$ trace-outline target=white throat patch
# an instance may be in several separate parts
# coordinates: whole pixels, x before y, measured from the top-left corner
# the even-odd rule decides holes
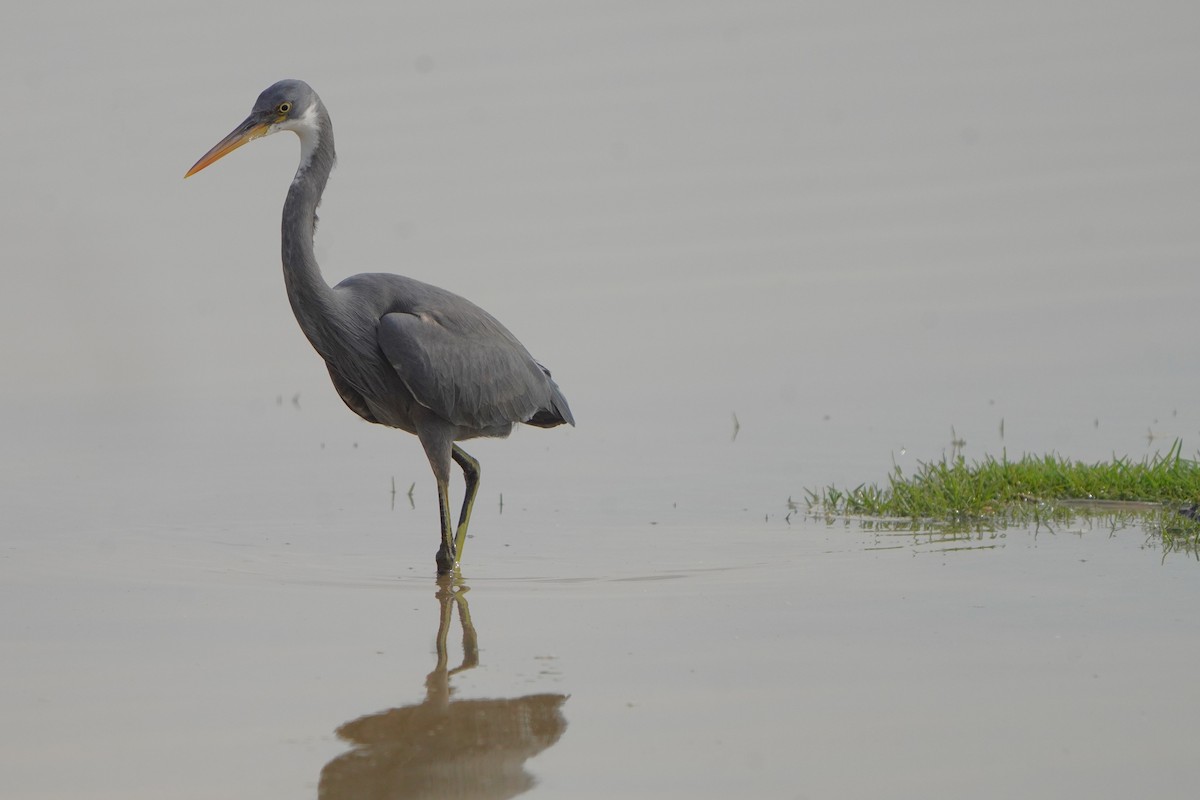
[[[282,122],[272,125],[270,133],[285,130],[293,131],[299,137],[301,144],[300,162],[297,171],[297,176],[307,169],[320,140],[320,133],[315,103],[307,109],[303,116],[291,118]]]

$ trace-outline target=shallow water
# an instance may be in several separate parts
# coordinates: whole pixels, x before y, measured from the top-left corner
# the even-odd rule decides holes
[[[442,608],[430,570],[433,538],[427,501],[392,511],[382,486],[371,503],[352,497],[309,501],[310,484],[276,481],[252,503],[213,501],[222,512],[146,512],[162,521],[124,524],[118,511],[106,523],[9,534],[3,559],[5,616],[5,778],[18,797],[189,796],[507,796],[511,788],[534,784],[544,796],[727,796],[751,788],[766,796],[1061,796],[1065,794],[1183,796],[1194,772],[1193,668],[1200,644],[1194,612],[1197,564],[1189,555],[1163,555],[1156,541],[1137,529],[1016,530],[964,539],[876,533],[794,517],[790,522],[669,509],[658,520],[582,521],[541,493],[527,507],[481,508],[464,570],[479,665],[438,680],[436,637]],[[445,668],[458,668],[466,656],[457,617],[449,625]],[[322,481],[362,456],[313,452]],[[118,494],[117,475],[97,494]]]
[[[1085,460],[1153,454],[1178,437],[1194,453],[1200,432],[1194,302],[1200,282],[1200,107],[1194,101],[1196,10],[1180,5],[950,9],[938,4],[511,4],[463,9],[419,3],[376,14],[294,3],[171,11],[137,2],[0,12],[0,63],[9,79],[6,186],[0,222],[7,290],[0,294],[0,514],[1,795],[26,798],[383,796],[710,797],[1188,796],[1196,781],[1197,563],[1135,528],[1019,529],[965,540],[878,533],[788,513],[807,487],[882,480],[891,468],[940,457],[956,435],[967,457],[1049,451]],[[434,485],[415,440],[363,424],[343,409],[290,315],[278,270],[278,212],[297,151],[283,136],[256,143],[184,183],[182,172],[244,116],[258,90],[284,76],[310,80],[334,114],[340,159],[323,207],[318,252],[330,281],[361,270],[398,270],[464,293],[497,315],[555,372],[581,425],[471,444],[484,476],[462,572],[478,651],[462,643],[458,603],[432,577],[436,524]]]

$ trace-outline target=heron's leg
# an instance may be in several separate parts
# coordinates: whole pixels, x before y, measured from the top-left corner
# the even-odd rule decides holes
[[[462,470],[464,476],[465,490],[462,508],[460,514],[455,543],[455,552],[460,561],[464,547],[468,525],[478,489],[480,474],[480,467],[479,462],[455,444],[452,448],[452,457]]]
[[[457,565],[457,554],[454,543],[454,534],[449,504],[449,487],[453,441],[453,427],[430,413],[414,413],[413,420],[416,432],[426,453],[437,485],[441,542],[435,557],[439,574],[450,574]]]
[[[448,481],[439,478],[437,480],[441,537],[441,544],[435,556],[439,574],[446,574],[451,573],[457,564],[457,557],[454,542],[448,495]]]

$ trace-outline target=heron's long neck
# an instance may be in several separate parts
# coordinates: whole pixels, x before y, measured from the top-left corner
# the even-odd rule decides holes
[[[286,289],[295,315],[307,338],[323,356],[329,348],[331,331],[327,325],[335,305],[334,293],[322,276],[314,253],[313,240],[316,224],[316,210],[335,160],[332,126],[322,108],[313,129],[300,134],[302,147],[301,162],[290,188],[284,205],[282,219],[282,260]]]

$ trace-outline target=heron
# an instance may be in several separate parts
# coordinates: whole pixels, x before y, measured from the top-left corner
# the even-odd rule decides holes
[[[191,176],[249,142],[282,131],[293,131],[300,140],[300,159],[282,210],[282,265],[287,295],[300,328],[325,363],[335,389],[348,408],[369,422],[399,429],[418,436],[437,484],[441,539],[435,558],[439,574],[453,573],[461,559],[480,478],[480,463],[458,446],[458,442],[481,437],[506,438],[517,423],[546,428],[575,423],[566,399],[546,368],[491,314],[459,295],[412,278],[386,273],[365,273],[350,277],[331,287],[324,279],[314,254],[315,214],[336,159],[331,118],[318,94],[304,81],[283,79],[260,93],[247,118],[199,159],[183,177]],[[457,526],[453,526],[448,495],[452,461],[460,467],[464,480],[464,495]]]

